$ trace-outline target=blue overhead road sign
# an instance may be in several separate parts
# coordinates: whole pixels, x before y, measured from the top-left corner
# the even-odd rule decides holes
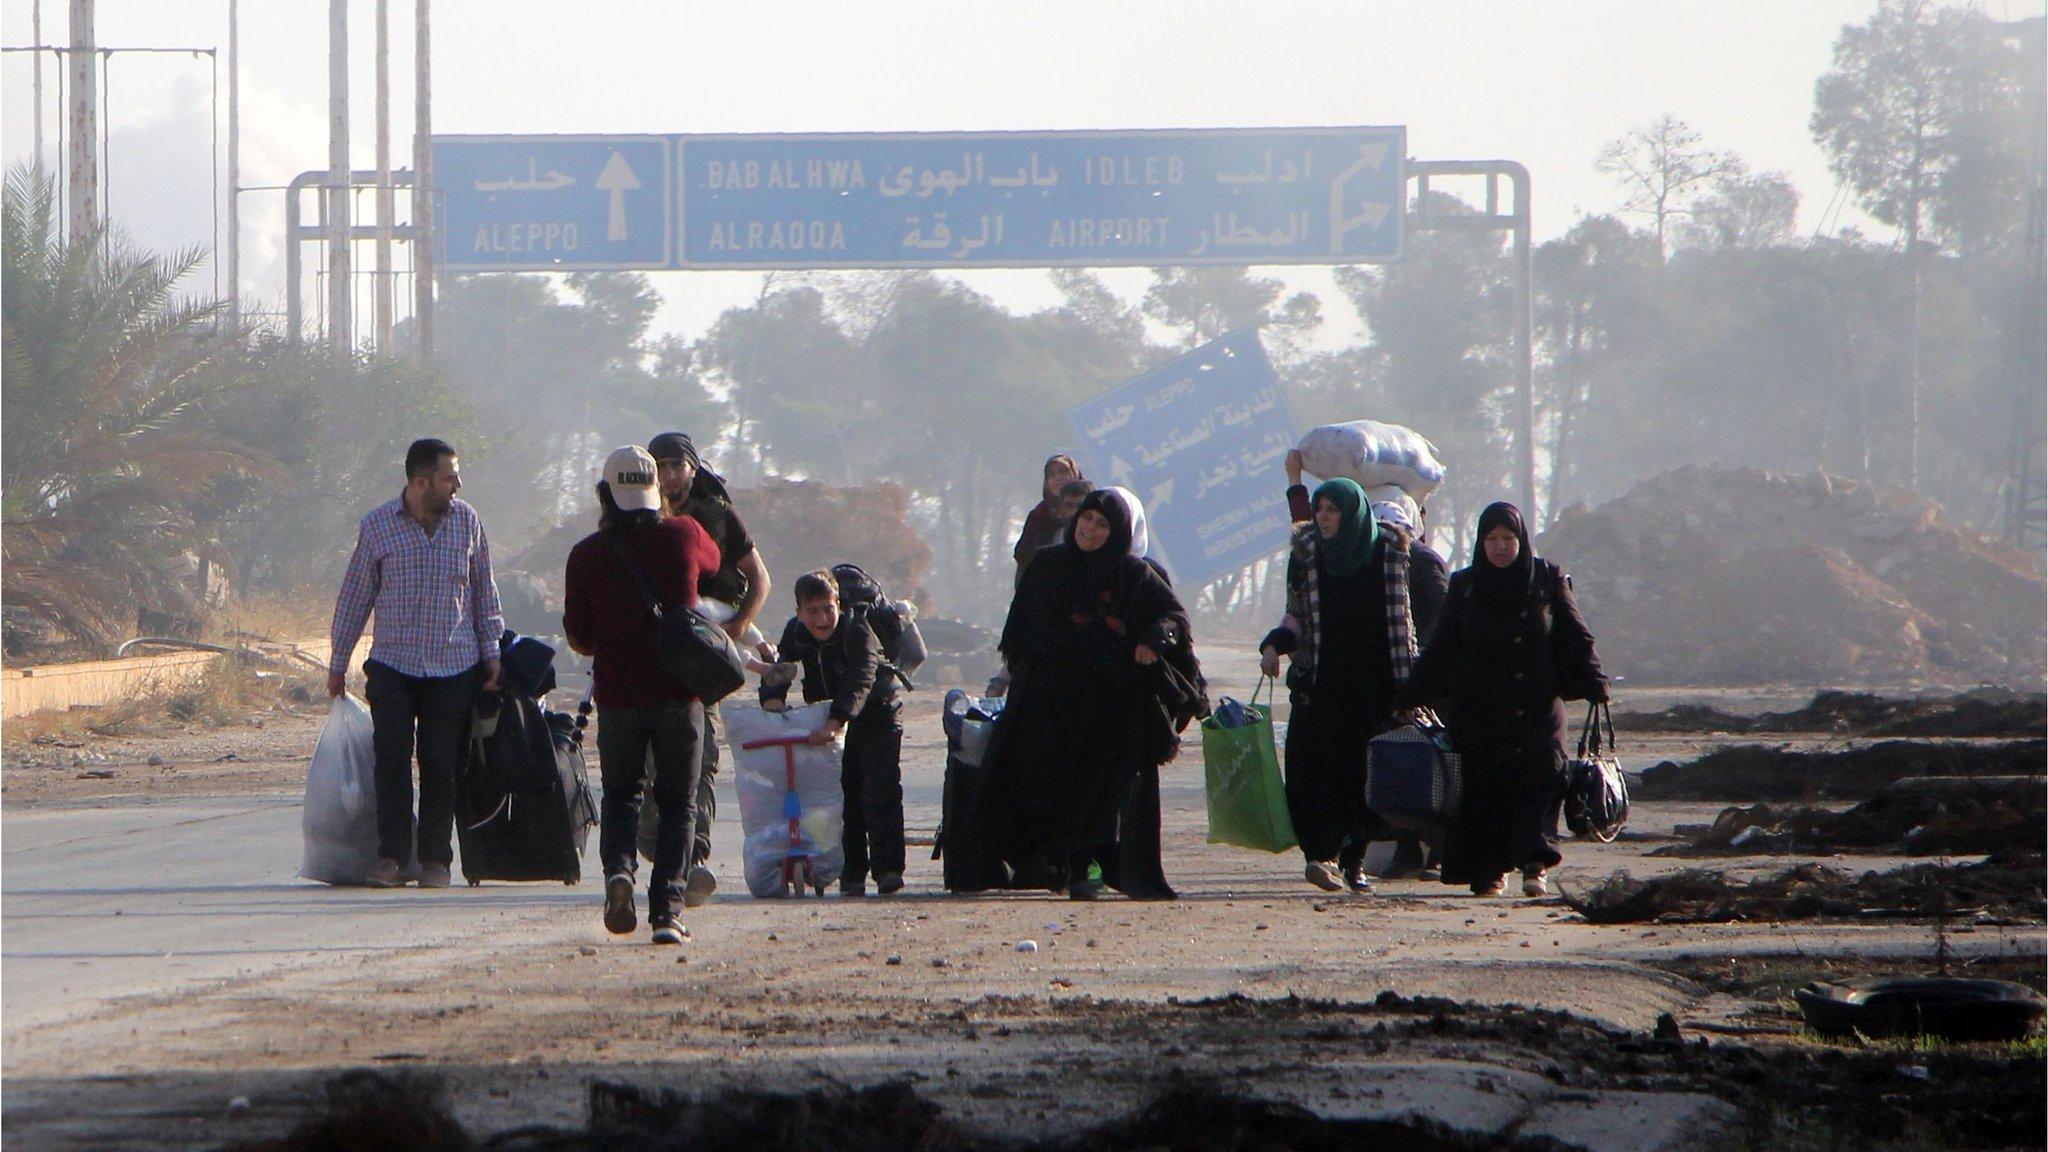
[[[1028,267],[1374,263],[1400,259],[1405,205],[1405,128],[1396,127],[720,136],[446,136],[433,139],[442,267],[453,271],[591,268],[761,268]]]
[[[1081,443],[1089,477],[1130,488],[1146,506],[1152,550],[1167,566],[1187,596],[1198,587],[1284,550],[1290,527],[1283,460],[1297,441],[1276,374],[1254,330],[1224,336],[1068,412]]]
[[[438,268],[451,272],[661,268],[671,266],[674,194],[671,139],[663,136],[438,136],[433,139]]]
[[[679,137],[680,266],[708,268],[939,267],[1360,263],[1399,259],[1405,187],[1405,128],[1328,128]]]

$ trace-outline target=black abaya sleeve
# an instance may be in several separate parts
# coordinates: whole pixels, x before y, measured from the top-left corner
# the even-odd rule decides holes
[[[1438,611],[1433,632],[1412,669],[1408,684],[1397,691],[1395,705],[1397,709],[1422,706],[1441,707],[1448,699],[1463,647],[1463,614],[1459,609],[1461,604],[1469,600],[1469,593],[1459,595],[1460,579],[1453,578],[1444,603]]]
[[[1594,648],[1594,640],[1579,611],[1569,579],[1552,564],[1551,571],[1555,588],[1551,637],[1553,658],[1561,697],[1565,699],[1604,702],[1608,697],[1607,679]]]

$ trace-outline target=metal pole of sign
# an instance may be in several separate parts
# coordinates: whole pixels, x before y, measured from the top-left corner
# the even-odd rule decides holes
[[[1493,160],[1489,161],[1410,161],[1408,173],[1418,184],[1417,211],[1412,222],[1416,231],[1503,230],[1511,232],[1515,287],[1512,344],[1516,375],[1515,435],[1517,484],[1526,521],[1538,524],[1534,458],[1532,225],[1530,179],[1527,167],[1515,161]],[[1429,193],[1432,176],[1480,176],[1488,180],[1484,210],[1470,215],[1432,216]],[[1513,192],[1513,211],[1505,215],[1499,214],[1497,179],[1507,177]]]

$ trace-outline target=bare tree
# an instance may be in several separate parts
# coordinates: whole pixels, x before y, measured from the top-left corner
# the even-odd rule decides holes
[[[1615,180],[1626,192],[1625,211],[1651,217],[1660,253],[1668,254],[1670,224],[1675,218],[1688,216],[1695,198],[1721,178],[1741,172],[1741,161],[1732,153],[1703,148],[1700,135],[1685,122],[1667,114],[1640,126],[1603,146],[1595,160],[1595,170]]]

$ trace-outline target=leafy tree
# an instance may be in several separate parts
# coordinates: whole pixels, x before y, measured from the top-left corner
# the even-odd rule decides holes
[[[1513,290],[1503,238],[1497,233],[1462,230],[1422,231],[1411,237],[1404,262],[1373,269],[1339,268],[1336,281],[1373,334],[1371,379],[1377,380],[1386,404],[1382,417],[1423,431],[1443,452],[1449,475],[1444,488],[1428,509],[1440,539],[1457,551],[1462,540],[1460,523],[1510,487],[1513,452],[1503,413],[1512,381],[1510,310]],[[1452,195],[1433,191],[1429,214],[1440,217],[1472,214],[1473,208]]]
[[[184,577],[189,564],[223,559],[196,521],[195,507],[215,481],[238,473],[274,475],[274,465],[260,453],[219,433],[213,417],[240,392],[240,380],[208,371],[231,345],[218,328],[219,303],[179,297],[179,286],[204,257],[197,249],[159,256],[132,249],[118,237],[99,233],[67,246],[56,221],[53,183],[40,169],[18,166],[9,171],[0,205],[0,235],[4,235],[4,320],[5,416],[1,424],[0,502],[4,502],[4,543],[0,543],[0,593],[8,603],[91,645],[109,645],[134,626],[138,609],[189,612],[191,589]]]
[[[729,417],[706,389],[694,361],[680,344],[649,339],[648,329],[660,300],[644,276],[633,272],[569,276],[562,290],[548,277],[495,275],[450,277],[437,300],[440,341],[435,365],[450,387],[478,413],[479,445],[465,445],[466,497],[474,499],[496,536],[514,542],[530,538],[565,516],[588,509],[595,471],[608,451],[621,443],[644,443],[653,433],[673,427],[689,431],[706,447],[720,437]]]
[[[1611,385],[1615,328],[1628,325],[1663,268],[1652,235],[1631,230],[1615,216],[1584,217],[1562,237],[1539,246],[1532,255],[1535,298],[1533,312],[1538,362],[1539,421],[1551,433],[1547,510],[1552,518],[1563,508],[1580,462],[1578,438],[1589,408],[1605,396]]]
[[[1673,221],[1689,215],[1694,201],[1720,178],[1739,171],[1740,162],[1733,154],[1704,148],[1698,133],[1683,121],[1666,114],[1604,145],[1595,159],[1596,170],[1616,181],[1626,191],[1625,211],[1651,217],[1660,254],[1669,251],[1668,239]]]
[[[1256,327],[1264,330],[1277,356],[1286,354],[1321,321],[1320,303],[1312,293],[1301,292],[1282,300],[1286,285],[1278,279],[1251,276],[1248,269],[1239,267],[1175,267],[1153,268],[1154,281],[1141,302],[1143,314],[1161,325],[1179,332],[1179,348],[1192,349],[1234,331]]]
[[[1688,218],[1679,223],[1676,234],[1678,248],[1766,248],[1787,243],[1792,236],[1801,197],[1783,172],[1750,173],[1740,164],[1714,181],[1710,189],[1695,201]]]

